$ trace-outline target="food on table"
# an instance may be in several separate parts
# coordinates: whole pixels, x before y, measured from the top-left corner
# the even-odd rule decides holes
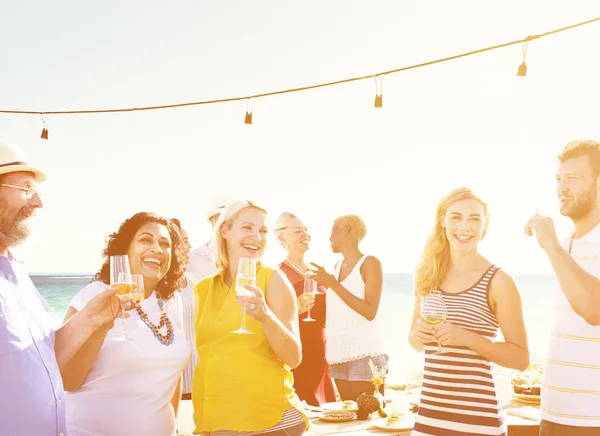
[[[356,402],[352,400],[347,400],[343,402],[343,409],[357,409],[358,407]]]
[[[537,396],[541,395],[541,389],[540,385],[516,385],[512,387],[514,388],[513,389],[516,394],[529,395],[535,395]]]
[[[325,412],[320,415],[319,414],[319,419],[326,421],[347,421],[351,420],[357,415],[353,412],[349,412],[341,411],[339,412]]]
[[[376,412],[380,410],[382,406],[380,398],[374,394],[365,392],[360,395],[357,400],[358,412],[356,417],[360,420],[366,420],[372,412]]]
[[[397,414],[392,414],[387,417],[386,425],[391,426],[393,426],[397,424],[401,421],[401,416]]]

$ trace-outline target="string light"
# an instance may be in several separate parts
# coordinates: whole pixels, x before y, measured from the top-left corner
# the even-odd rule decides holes
[[[382,86],[383,88],[381,76],[377,75],[374,79],[375,79],[376,89],[376,94],[374,103],[374,107],[377,108],[382,108],[383,103],[382,100]]]
[[[298,92],[379,77],[380,82],[382,76],[396,73],[450,61],[518,44],[523,44],[523,62],[519,67],[517,75],[522,77],[526,75],[527,66],[525,62],[525,57],[528,45],[530,41],[600,21],[600,16],[589,20],[546,32],[541,34],[530,36],[526,38],[455,55],[418,64],[407,66],[370,75],[350,78],[324,83],[246,96],[220,99],[179,103],[175,104],[140,107],[104,109],[73,110],[61,111],[41,111],[0,109],[0,113],[14,114],[57,115],[89,114],[126,112],[158,110],[203,105],[248,100],[248,104],[251,99]],[[376,95],[375,108],[382,108],[382,92]],[[252,124],[252,110],[246,110],[245,124]],[[44,140],[48,138],[48,130],[45,124],[41,136]]]
[[[251,98],[247,100],[246,111],[244,123],[247,125],[252,125],[253,117],[253,101]]]
[[[524,41],[526,42],[523,42],[523,61],[521,65],[519,65],[518,69],[517,76],[521,77],[525,77],[527,72],[526,57],[527,52],[528,48],[528,41]]]
[[[40,115],[43,123],[43,128],[40,137],[41,139],[48,140],[48,129],[45,121],[42,115]]]

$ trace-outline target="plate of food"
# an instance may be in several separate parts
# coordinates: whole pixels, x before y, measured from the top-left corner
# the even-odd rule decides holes
[[[540,404],[541,402],[541,395],[525,394],[513,394],[513,395],[518,401],[526,403],[535,404]]]
[[[344,422],[352,420],[357,415],[353,412],[347,411],[327,411],[329,412],[324,412],[320,414],[318,418],[323,421],[328,422]]]
[[[514,385],[513,388],[514,393],[513,396],[518,400],[522,402],[535,404],[539,404],[541,401],[541,389],[540,385]]]
[[[340,402],[334,402],[322,404],[321,407],[326,411],[341,411],[358,412],[358,406],[356,402],[351,400]]]
[[[413,429],[415,423],[415,419],[413,415],[409,413],[403,415],[391,414],[386,418],[380,419],[373,421],[373,425],[377,428],[382,430],[395,431],[407,431]]]

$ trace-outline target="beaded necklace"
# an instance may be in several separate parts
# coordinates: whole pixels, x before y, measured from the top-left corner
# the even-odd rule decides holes
[[[154,325],[149,319],[146,313],[140,308],[136,308],[137,312],[144,323],[148,326],[155,336],[163,345],[168,346],[172,344],[174,339],[174,332],[172,324],[168,318],[164,307],[165,305],[164,301],[157,296],[157,300],[160,310],[160,321],[158,326]],[[160,331],[160,329],[165,326],[166,326],[167,333],[164,336]]]

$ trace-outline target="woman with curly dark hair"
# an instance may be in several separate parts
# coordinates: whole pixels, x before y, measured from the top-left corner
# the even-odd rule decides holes
[[[181,394],[181,373],[190,358],[191,347],[183,332],[182,308],[181,297],[177,291],[187,263],[187,246],[172,220],[151,213],[139,212],[123,222],[117,231],[109,236],[103,252],[103,264],[91,283],[79,292],[72,301],[65,317],[65,322],[84,306],[86,302],[110,285],[110,256],[127,254],[132,274],[143,274],[145,298],[139,307],[132,312],[127,324],[133,340],[115,340],[123,329],[121,320],[101,331],[96,331],[79,351],[68,363],[63,373],[63,381],[67,395],[67,432],[80,436],[103,435],[117,436],[150,434],[160,436],[171,436],[176,430],[176,416]]]

